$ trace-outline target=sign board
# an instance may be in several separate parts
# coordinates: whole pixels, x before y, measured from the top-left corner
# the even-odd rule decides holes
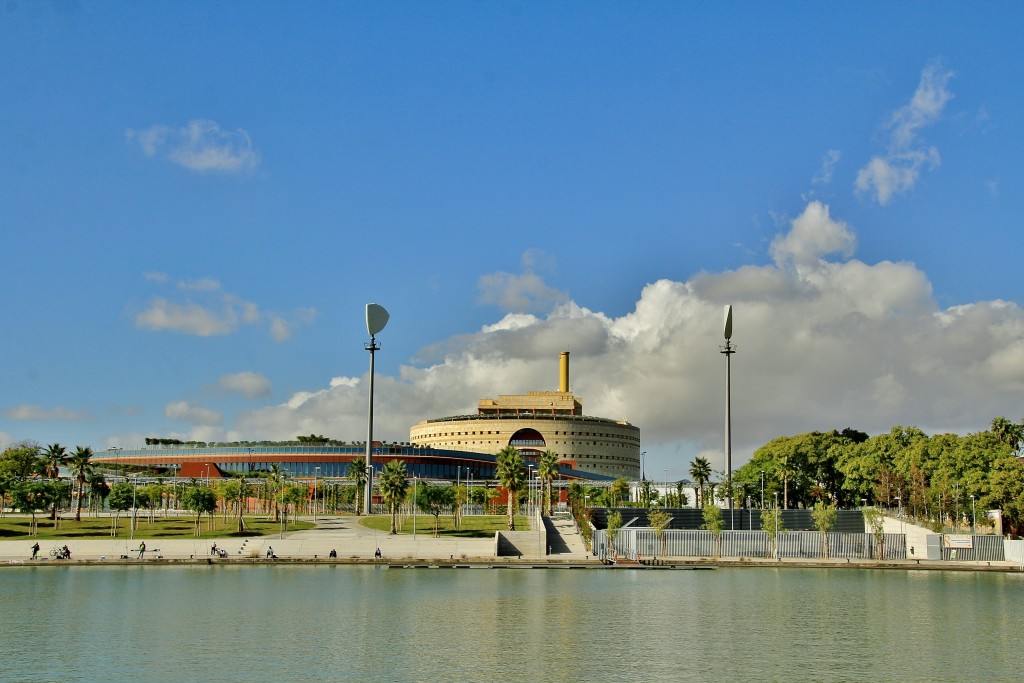
[[[954,549],[973,549],[973,535],[955,534],[947,534],[943,536],[945,548]]]

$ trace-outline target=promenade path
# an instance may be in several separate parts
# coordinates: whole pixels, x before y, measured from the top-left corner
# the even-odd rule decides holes
[[[35,540],[28,538],[0,541],[0,566],[35,564],[75,565],[81,563],[126,563],[135,564],[187,562],[269,562],[267,554],[271,549],[280,562],[379,563],[405,565],[445,564],[450,565],[588,566],[610,568],[588,554],[570,516],[554,516],[546,526],[551,553],[543,558],[522,558],[496,557],[496,539],[432,538],[429,528],[417,533],[392,536],[360,525],[356,516],[317,518],[317,528],[259,537],[202,539],[184,538],[125,538],[40,540],[40,558],[31,562],[31,547]],[[917,557],[883,562],[786,558],[782,561],[753,558],[671,558],[661,561],[657,567],[642,567],[633,563],[621,563],[619,568],[756,567],[798,567],[968,571],[1023,571],[1018,562],[978,562],[925,561]],[[924,546],[924,529],[887,520],[887,531],[907,532],[908,544]],[[71,549],[72,562],[51,559],[49,551],[65,544]],[[228,553],[226,559],[210,555],[213,543]],[[143,540],[147,551],[141,563],[138,559],[138,546]],[[338,560],[328,560],[331,549],[337,550]],[[374,557],[378,547],[383,555],[379,561]]]
[[[139,535],[130,540],[125,538],[41,540],[40,561],[51,562],[50,549],[67,544],[73,560],[112,561],[137,558],[139,545],[144,541],[146,545],[144,560],[204,560],[212,557],[211,548],[214,543],[232,559],[266,559],[270,551],[280,559],[326,560],[331,550],[336,550],[339,560],[374,560],[378,548],[384,561],[432,560],[486,562],[497,561],[495,537],[479,538],[432,537],[429,526],[415,533],[392,536],[360,525],[357,517],[349,516],[317,518],[317,528],[258,537],[202,539],[186,538],[147,538]],[[551,561],[592,561],[570,517],[556,517],[553,524],[560,540],[553,543]],[[33,539],[23,538],[18,540],[0,541],[0,563],[29,561]]]

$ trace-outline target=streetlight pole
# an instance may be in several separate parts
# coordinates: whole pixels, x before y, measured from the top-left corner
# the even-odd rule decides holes
[[[971,495],[972,505],[972,535],[976,535],[976,499],[974,494]]]
[[[778,493],[776,490],[775,495],[775,559],[779,560],[779,520],[781,513],[778,504]]]
[[[132,506],[133,510],[131,528],[130,536],[130,540],[133,540],[134,536],[134,531],[136,527],[137,510],[136,503],[136,493],[138,477],[137,474],[133,479],[133,497]]]
[[[374,365],[375,351],[380,349],[375,339],[375,335],[384,329],[389,319],[389,314],[383,307],[377,304],[372,303],[366,305],[366,320],[367,330],[370,337],[370,344],[364,344],[364,348],[370,353],[369,392],[367,436],[365,455],[367,474],[366,488],[364,504],[364,513],[369,516],[372,511],[371,503],[373,480],[372,454],[373,434],[373,410],[374,378],[375,372]]]
[[[317,509],[318,505],[317,498],[317,482],[319,473],[321,468],[315,466],[314,471],[313,503],[313,522],[316,523],[317,519]]]
[[[645,481],[645,461],[646,451],[641,451],[641,481]]]
[[[730,513],[731,528],[734,528],[732,483],[731,424],[731,356],[735,351],[735,347],[731,344],[732,328],[732,306],[726,304],[724,328],[725,345],[720,348],[720,352],[726,356],[726,381],[725,404],[725,447],[727,478],[729,483],[728,500],[728,506]]]
[[[764,478],[765,472],[761,470],[761,504],[760,506],[763,511],[764,508]]]

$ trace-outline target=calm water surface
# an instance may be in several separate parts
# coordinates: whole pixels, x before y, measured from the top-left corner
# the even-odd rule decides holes
[[[0,570],[0,681],[312,681],[328,679],[390,681],[575,681],[579,680],[750,681],[1024,681],[1023,576],[1008,574],[779,569],[723,569],[712,571],[495,570],[487,569],[404,570],[345,566],[285,566],[221,567],[29,567]]]

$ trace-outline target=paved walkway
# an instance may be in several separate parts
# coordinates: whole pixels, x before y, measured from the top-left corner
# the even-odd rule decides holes
[[[496,561],[496,542],[493,537],[468,539],[447,537],[433,538],[428,527],[415,535],[405,534],[394,536],[359,525],[357,517],[320,517],[315,529],[290,532],[279,535],[244,538],[195,539],[191,538],[154,539],[138,536],[132,540],[121,537],[114,539],[69,539],[40,541],[40,561],[59,561],[51,558],[50,550],[67,544],[73,560],[107,561],[137,558],[140,543],[145,541],[146,549],[143,559],[194,560],[214,557],[210,549],[214,543],[232,559],[266,559],[269,552],[282,559],[327,559],[332,549],[336,550],[339,560],[373,560],[379,548],[383,559],[388,561],[405,560]],[[551,560],[572,561],[590,559],[570,519],[556,518],[556,527],[569,550],[550,556]],[[0,542],[0,563],[28,561],[31,555],[32,538]]]

